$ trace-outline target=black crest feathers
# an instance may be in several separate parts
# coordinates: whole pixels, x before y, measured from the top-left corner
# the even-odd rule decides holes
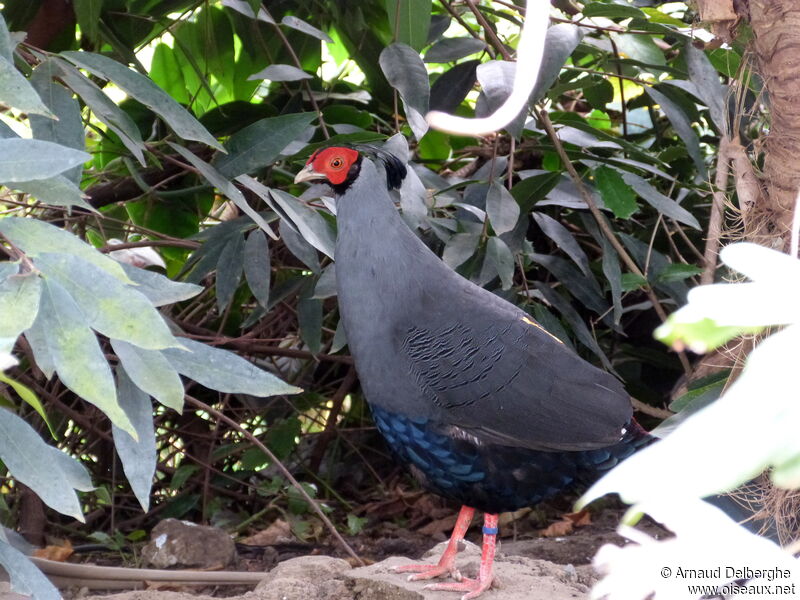
[[[380,161],[384,168],[386,175],[388,190],[399,189],[407,174],[407,168],[403,161],[393,153],[384,150],[370,145],[357,145],[355,149],[371,157]]]

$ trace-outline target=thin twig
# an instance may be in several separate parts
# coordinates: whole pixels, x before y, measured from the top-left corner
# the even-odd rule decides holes
[[[663,420],[674,415],[671,411],[649,405],[635,398],[631,398],[631,403],[634,409],[643,413]]]
[[[568,156],[545,109],[541,109],[539,113],[542,123],[556,150],[562,162],[576,185],[582,198],[587,205],[601,230],[617,252],[622,260],[630,271],[643,279],[647,280],[639,267],[618,240]],[[647,284],[643,288],[660,319],[665,322],[667,316],[657,296],[651,286]],[[686,356],[682,351],[677,354],[687,375],[691,374],[692,368]]]
[[[440,2],[447,12],[474,38],[483,42],[484,41],[478,33],[472,29],[469,25],[452,7],[447,0],[440,0]],[[487,45],[486,49],[489,55],[494,59],[496,54],[495,50],[491,46]]]
[[[721,238],[725,197],[730,170],[730,166],[727,137],[723,136],[720,141],[719,152],[717,159],[717,168],[712,195],[712,204],[704,255],[704,270],[701,276],[701,284],[705,285],[713,283],[717,264],[717,257]]]
[[[484,30],[487,37],[491,42],[492,44],[503,57],[505,61],[511,61],[511,56],[505,46],[499,38],[485,17],[480,11],[473,0],[465,0],[466,3],[475,16],[477,20]]]
[[[331,534],[349,555],[363,567],[364,562],[344,539],[316,502],[270,449],[259,440],[250,432],[243,428],[234,420],[194,397],[186,395],[186,400],[191,404],[205,411],[216,419],[223,421],[241,434],[267,456],[289,482],[297,490],[328,529]]]

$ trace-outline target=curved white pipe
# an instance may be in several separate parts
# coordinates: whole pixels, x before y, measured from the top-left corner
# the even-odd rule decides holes
[[[431,127],[448,133],[462,135],[485,135],[501,129],[513,120],[527,104],[537,79],[543,56],[545,38],[550,19],[550,0],[528,0],[526,7],[526,15],[517,50],[517,57],[514,82],[511,95],[507,99],[496,111],[487,117],[479,118],[464,118],[440,111],[430,111],[425,118]]]

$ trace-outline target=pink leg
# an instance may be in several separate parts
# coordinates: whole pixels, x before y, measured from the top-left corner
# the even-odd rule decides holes
[[[458,551],[458,543],[463,540],[472,520],[474,513],[474,509],[467,506],[462,506],[447,547],[439,560],[438,564],[414,564],[395,567],[391,570],[399,573],[406,572],[417,573],[408,577],[409,581],[429,579],[448,574],[457,581],[461,581],[461,575],[455,567],[455,557]]]
[[[449,591],[466,592],[460,600],[470,600],[477,597],[483,592],[490,588],[493,580],[493,563],[496,547],[496,538],[498,530],[498,514],[485,514],[483,532],[483,545],[479,573],[477,579],[465,579],[458,583],[426,584],[425,589],[441,591]]]

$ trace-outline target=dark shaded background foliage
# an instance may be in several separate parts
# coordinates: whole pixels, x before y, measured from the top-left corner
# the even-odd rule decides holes
[[[314,147],[329,140],[381,142],[399,130],[407,136],[425,192],[409,193],[400,205],[421,236],[458,271],[525,308],[551,331],[585,357],[618,373],[632,395],[654,408],[664,408],[687,363],[651,338],[660,319],[651,301],[656,296],[666,313],[681,302],[697,274],[709,203],[705,163],[717,139],[720,123],[706,105],[722,87],[711,64],[725,76],[735,76],[741,59],[736,50],[699,51],[687,35],[695,17],[691,12],[665,15],[651,2],[584,2],[584,14],[610,19],[600,26],[585,21],[569,31],[583,34],[551,87],[527,116],[545,104],[566,152],[646,280],[629,271],[591,217],[540,120],[479,141],[432,131],[416,140],[405,122],[403,103],[380,69],[379,56],[393,42],[409,43],[424,55],[447,50],[443,62],[428,62],[431,107],[473,115],[478,64],[513,55],[523,2],[401,1],[291,0],[263,2],[275,24],[252,18],[214,1],[74,0],[68,14],[60,15],[49,1],[8,0],[2,13],[12,31],[30,31],[17,62],[24,72],[52,53],[80,50],[102,53],[143,73],[196,116],[229,150],[228,158],[206,145],[180,142],[230,180],[244,171],[229,167],[230,156],[254,158],[245,170],[267,186],[300,195],[291,178]],[[264,399],[214,392],[186,379],[187,393],[224,412],[261,438],[329,508],[344,531],[361,528],[364,502],[413,485],[393,466],[372,429],[338,322],[331,259],[318,250],[332,241],[336,220],[323,202],[272,196],[269,205],[239,181],[238,188],[281,238],[272,241],[232,203],[219,182],[167,143],[181,141],[153,111],[130,96],[118,105],[134,122],[143,142],[125,140],[96,119],[97,106],[82,95],[82,112],[92,159],[80,185],[98,214],[32,203],[25,196],[6,194],[0,205],[66,227],[107,252],[110,238],[159,249],[169,277],[201,284],[206,289],[195,298],[166,307],[165,314],[190,337],[237,352],[307,391],[299,395]],[[322,529],[266,457],[237,433],[190,406],[181,414],[159,407],[155,413],[159,458],[152,509],[143,515],[120,470],[105,417],[54,379],[46,380],[23,342],[18,349],[24,361],[8,375],[30,387],[42,400],[58,435],[57,444],[84,462],[99,489],[81,495],[89,527],[78,529],[51,511],[46,514],[47,530],[72,535],[94,531],[131,533],[168,516],[223,523],[244,532],[285,516],[300,537],[315,537]],[[8,479],[0,504],[2,521],[40,539],[46,524],[38,500]],[[340,65],[348,55],[366,79],[320,76],[324,44]],[[295,82],[249,79],[268,65],[293,65],[309,77]],[[45,437],[45,423],[8,388],[1,393]],[[506,231],[494,217],[512,202],[521,214]],[[505,93],[502,80],[482,80],[490,105]],[[321,31],[309,33],[279,22],[295,16]],[[149,70],[136,57],[146,46],[154,47]],[[461,40],[450,48],[440,46],[444,32]],[[138,163],[131,147],[140,148],[146,164]],[[90,78],[101,87],[109,85],[94,72]],[[658,421],[645,413],[640,420],[652,426]],[[259,1],[238,3],[256,9]]]

